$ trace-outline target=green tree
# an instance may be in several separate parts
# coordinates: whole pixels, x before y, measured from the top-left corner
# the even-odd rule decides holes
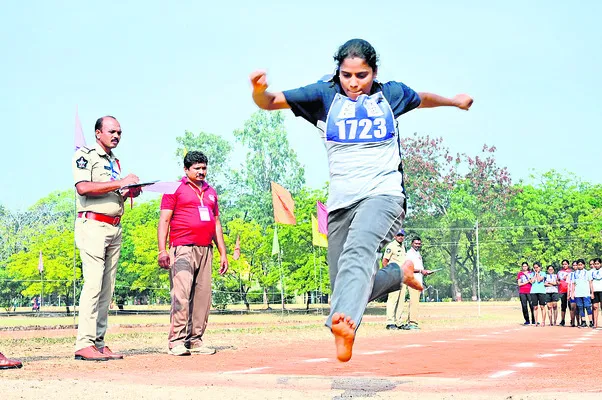
[[[304,169],[298,161],[296,152],[290,148],[284,124],[284,115],[280,112],[269,112],[261,110],[255,113],[244,124],[243,128],[234,132],[235,139],[248,148],[245,163],[241,169],[233,172],[234,192],[235,192],[237,216],[247,220],[257,221],[264,229],[273,224],[273,218],[271,201],[271,181],[278,182],[294,195],[298,192],[305,183]]]
[[[138,204],[132,209],[126,211],[122,220],[123,232],[122,250],[119,267],[117,273],[115,294],[118,304],[122,303],[132,291],[140,295],[147,296],[152,300],[161,299],[165,301],[169,300],[169,274],[164,270],[160,269],[157,263],[158,246],[157,241],[157,231],[160,209],[160,200],[157,199]]]
[[[229,184],[230,168],[228,164],[232,150],[232,145],[226,140],[218,135],[201,131],[196,135],[189,131],[185,131],[184,135],[176,138],[178,145],[175,153],[179,165],[183,166],[184,152],[196,150],[204,153],[208,159],[208,180],[220,195],[226,194]]]
[[[439,139],[415,135],[402,140],[410,205],[408,227],[423,227],[433,242],[444,243],[438,248],[448,254],[451,288],[450,293],[455,299],[455,293],[460,292],[461,282],[460,272],[464,272],[473,298],[477,297],[477,278],[476,233],[475,228],[477,221],[482,225],[492,225],[500,220],[514,191],[507,169],[497,166],[494,156],[495,147],[484,146],[480,155],[473,157],[466,154],[458,154],[454,157]]]
[[[601,234],[602,224],[602,186],[585,183],[572,174],[565,176],[553,170],[531,178],[531,183],[522,185],[519,193],[510,204],[512,215],[505,223],[512,228],[505,232],[504,237],[511,246],[508,261],[515,265],[523,260],[543,262],[544,266],[550,264],[559,265],[562,259],[569,259],[598,257],[602,249],[602,238]]]

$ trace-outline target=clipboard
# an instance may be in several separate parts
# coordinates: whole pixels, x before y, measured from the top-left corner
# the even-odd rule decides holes
[[[126,189],[137,188],[147,186],[154,184],[158,182],[158,180],[154,180],[156,181],[152,181],[141,183],[133,184],[124,186],[120,188],[122,190]]]

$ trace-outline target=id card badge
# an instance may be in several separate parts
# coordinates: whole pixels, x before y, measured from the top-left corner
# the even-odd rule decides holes
[[[198,208],[201,222],[202,221],[211,221],[210,213],[208,207],[203,206],[199,206]]]

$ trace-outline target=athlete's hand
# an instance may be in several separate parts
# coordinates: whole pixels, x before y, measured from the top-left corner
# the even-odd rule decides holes
[[[453,100],[456,107],[457,107],[464,110],[469,110],[469,109],[473,103],[473,100],[469,95],[465,94],[459,94],[455,96],[454,96]]]
[[[253,87],[253,92],[258,93],[265,92],[268,87],[267,80],[266,71],[262,70],[257,70],[250,74],[249,78]]]

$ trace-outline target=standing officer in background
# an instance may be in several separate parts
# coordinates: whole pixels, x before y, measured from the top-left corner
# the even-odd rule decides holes
[[[424,269],[422,257],[420,253],[421,245],[421,237],[413,237],[411,244],[411,248],[407,253],[406,258],[414,263],[414,273],[415,279],[419,281],[422,285],[423,280],[423,276],[430,275],[432,271]],[[418,305],[420,298],[421,291],[408,287],[410,299],[408,317],[408,323],[401,329],[410,330],[419,330],[418,323]]]
[[[73,171],[77,197],[75,232],[75,242],[80,251],[84,281],[80,299],[78,332],[75,348],[75,360],[102,361],[123,358],[123,355],[114,353],[104,344],[104,337],[106,332],[108,312],[114,289],[117,266],[120,255],[122,236],[120,221],[124,211],[124,199],[140,195],[140,188],[128,189],[120,189],[125,186],[139,183],[138,176],[131,174],[121,180],[121,165],[112,150],[119,144],[122,132],[119,122],[112,116],[98,118],[95,125],[96,145],[90,148],[84,147],[77,150],[73,158]]]
[[[386,308],[386,329],[393,330],[402,329],[404,324],[401,323],[401,319],[407,290],[407,286],[403,283],[400,290],[388,293]],[[403,243],[405,235],[404,229],[400,229],[396,234],[393,241],[385,247],[382,263],[383,268],[387,266],[390,262],[394,262],[401,266],[405,260],[406,252]]]

